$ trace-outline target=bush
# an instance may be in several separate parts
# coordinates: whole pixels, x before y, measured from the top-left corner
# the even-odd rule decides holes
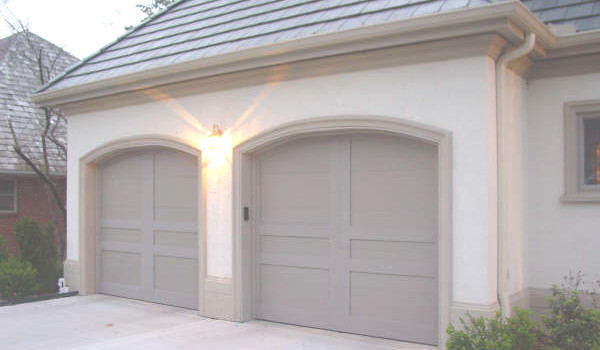
[[[4,236],[0,235],[0,261],[4,261],[9,258],[9,253],[7,244],[7,240]]]
[[[16,299],[36,293],[40,286],[37,280],[37,271],[33,268],[29,262],[22,261],[14,257],[10,257],[5,260],[0,262],[0,298],[7,299]]]
[[[581,274],[564,278],[568,282],[561,287],[553,286],[553,297],[549,300],[550,308],[550,315],[543,317],[542,326],[534,322],[531,313],[527,311],[516,309],[514,316],[503,320],[498,312],[495,318],[487,320],[483,317],[475,318],[467,314],[468,320],[460,319],[463,330],[457,330],[451,324],[447,330],[449,337],[446,346],[448,350],[521,350],[529,349],[536,350],[600,350],[600,311],[595,309],[586,309],[581,304],[579,287],[582,283]]]
[[[560,288],[553,285],[553,297],[549,300],[550,306],[550,315],[543,317],[543,321],[553,345],[562,350],[592,350],[600,348],[600,311],[592,309],[586,309],[582,306],[578,290],[579,284],[577,283],[575,288],[564,287]]]
[[[467,314],[468,322],[461,318],[460,320],[463,330],[457,330],[451,324],[447,330],[449,337],[446,346],[448,350],[527,350],[544,349],[540,346],[543,333],[533,321],[529,311],[516,309],[513,317],[503,320],[499,312],[493,319],[475,318],[471,315]]]
[[[41,229],[37,222],[30,218],[24,217],[15,225],[15,234],[17,242],[19,246],[21,259],[30,263],[32,267],[38,271],[38,280],[42,292],[55,292],[57,288],[58,271],[57,267],[58,257],[57,249],[55,243],[55,228],[53,224],[48,224],[45,231]]]

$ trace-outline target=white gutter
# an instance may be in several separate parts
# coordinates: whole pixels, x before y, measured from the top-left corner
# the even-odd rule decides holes
[[[505,79],[507,67],[510,62],[523,57],[531,53],[535,46],[536,35],[530,31],[526,36],[524,43],[515,50],[504,54],[497,59],[496,66],[496,94],[497,160],[497,189],[498,193],[497,212],[498,262],[497,290],[498,300],[501,306],[502,315],[509,318],[511,314],[510,300],[506,286],[506,283],[509,277],[508,270],[506,266],[506,255],[507,240],[504,223],[505,219],[505,200],[503,192],[506,187],[505,178],[503,172],[503,163],[504,153],[503,140],[505,93]]]

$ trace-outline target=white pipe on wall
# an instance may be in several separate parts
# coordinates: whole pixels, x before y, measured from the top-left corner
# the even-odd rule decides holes
[[[503,317],[510,317],[511,311],[510,300],[506,286],[509,276],[509,272],[506,266],[507,262],[506,252],[507,240],[507,232],[505,232],[505,210],[506,203],[503,191],[506,187],[505,179],[503,171],[503,163],[504,155],[503,140],[505,92],[505,85],[506,69],[509,63],[530,53],[535,46],[536,38],[535,34],[530,32],[526,36],[524,43],[515,50],[506,53],[499,57],[496,63],[496,106],[497,148],[497,184],[498,188],[497,219],[498,255],[497,288],[498,301],[500,304]]]

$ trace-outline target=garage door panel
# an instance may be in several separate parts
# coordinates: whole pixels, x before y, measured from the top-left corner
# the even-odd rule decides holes
[[[332,324],[331,315],[325,310],[318,310],[320,311],[293,308],[289,308],[279,305],[261,305],[255,316],[259,319],[268,320],[296,325],[306,326],[327,329],[332,329]]]
[[[388,135],[375,135],[364,134],[351,136],[352,146],[352,152],[351,156],[352,171],[359,170],[388,171],[407,170],[411,171],[418,170],[435,170],[437,167],[437,146],[418,140],[406,137],[399,137]]]
[[[329,183],[330,177],[328,172],[313,173],[291,173],[263,174],[260,197],[261,201],[261,222],[265,223],[324,224],[329,223]]]
[[[123,285],[128,285],[141,286],[142,255],[139,253],[135,253],[128,251],[103,250],[101,258],[102,264],[102,281],[107,283]]]
[[[398,242],[351,240],[351,260],[352,258],[351,270],[356,271],[397,274],[401,275],[436,278],[437,274],[437,245],[428,243]]]
[[[103,179],[108,180],[120,179],[121,180],[136,180],[144,178],[146,175],[142,169],[141,165],[145,160],[139,157],[140,153],[133,152],[128,154],[116,157],[111,159],[110,163],[103,166],[102,173]]]
[[[102,199],[102,203],[101,207],[102,217],[106,219],[118,219],[116,220],[139,219],[141,216],[141,182],[132,180],[122,181],[106,181],[103,177],[102,184],[103,191],[101,195]]]
[[[197,187],[197,179],[184,178],[182,179],[172,178],[170,179],[157,180],[155,183],[154,203],[155,213],[155,219],[165,221],[193,221],[197,216],[197,193],[188,189]]]
[[[390,172],[353,172],[351,194],[352,208],[351,221],[352,225],[371,227],[393,227],[400,230],[412,230],[416,229],[436,231],[437,201],[437,188],[431,185],[435,183],[433,175],[429,174]]]
[[[314,256],[307,258],[306,256],[287,254],[265,253],[261,253],[257,261],[259,264],[263,264],[267,266],[275,265],[280,266],[319,269],[328,269],[331,263],[329,257],[318,257]]]
[[[139,296],[144,295],[144,289],[139,286],[120,284],[116,284],[107,282],[103,282],[101,286],[102,288],[102,293],[128,298],[137,299],[143,299]]]
[[[182,293],[170,291],[154,289],[152,297],[152,301],[163,304],[179,306],[180,307],[192,309],[198,309],[198,299],[197,295],[193,295],[189,293]]]
[[[157,231],[180,232],[197,232],[197,222],[193,221],[157,221],[155,220],[152,225],[154,230]]]
[[[164,151],[157,151],[154,153],[155,163],[155,177],[157,180],[178,178],[179,179],[187,178],[190,179],[197,179],[198,163],[196,157],[182,152]]]
[[[259,238],[259,248],[262,253],[299,255],[308,256],[329,256],[329,240],[325,238],[313,237],[290,237],[270,235],[261,235]]]
[[[259,168],[263,174],[280,173],[319,172],[327,172],[330,168],[331,146],[334,142],[330,141],[322,140],[318,143],[314,143],[302,138],[279,146],[271,150],[262,153],[259,160]]]
[[[137,229],[115,228],[107,227],[102,227],[100,231],[101,240],[104,242],[111,242],[134,243],[141,243],[142,236],[141,235],[141,230]]]
[[[431,320],[436,319],[437,306],[429,301],[436,297],[437,279],[385,274],[376,274],[357,272],[352,272],[350,286],[351,300],[350,313],[352,317],[370,318],[380,320],[403,321],[410,315],[411,324],[432,324]]]
[[[166,231],[163,230],[159,231],[154,231],[154,244],[158,246],[167,246],[180,247],[188,249],[191,248],[195,250],[198,245],[198,236],[197,232],[188,232]]]
[[[394,228],[369,228],[354,226],[348,227],[348,239],[365,240],[390,241],[421,242],[419,243],[436,243],[437,231],[417,229],[411,230],[404,230],[400,231]]]
[[[103,188],[107,189],[102,193],[103,197],[103,205],[106,206],[116,205],[127,208],[128,207],[139,207],[139,199],[141,195],[141,180],[129,179],[125,180],[121,179],[103,179]]]
[[[432,331],[436,334],[436,336],[432,336],[431,321],[426,324],[417,324],[411,321],[411,315],[406,314],[406,320],[394,321],[377,320],[377,322],[370,318],[353,318],[345,330],[347,332],[361,334],[367,334],[373,336],[391,339],[407,340],[414,343],[429,344],[436,345],[438,341],[437,336],[437,329]]]
[[[322,313],[328,309],[329,291],[329,270],[301,267],[280,266],[261,264],[259,273],[261,280],[258,297],[261,304],[282,307],[289,309],[300,310],[311,313]]]
[[[192,294],[196,292],[198,287],[198,263],[197,259],[191,259],[168,256],[154,255],[154,288],[157,289],[183,293]]]
[[[257,226],[259,234],[262,236],[270,236],[293,237],[322,238],[329,238],[332,227],[328,225],[313,225],[291,224],[269,224],[259,223]]]
[[[101,241],[99,247],[102,251],[121,252],[126,253],[130,252],[132,253],[141,254],[144,250],[142,244],[136,243],[128,243],[109,241]]]
[[[124,229],[139,230],[142,225],[142,221],[138,219],[129,219],[125,220],[117,219],[112,219],[100,218],[99,223],[101,227],[108,228],[115,228]]]

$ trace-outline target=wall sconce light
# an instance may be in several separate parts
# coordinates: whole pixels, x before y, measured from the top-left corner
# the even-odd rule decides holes
[[[220,129],[217,124],[213,124],[213,129],[211,133],[207,138],[205,147],[208,149],[213,150],[218,149],[221,143],[223,135],[223,133]]]
[[[203,145],[203,149],[205,156],[205,165],[209,164],[213,167],[218,167],[225,162],[231,163],[230,158],[231,154],[231,138],[229,134],[222,131],[217,124],[214,124],[212,131],[205,140]]]

